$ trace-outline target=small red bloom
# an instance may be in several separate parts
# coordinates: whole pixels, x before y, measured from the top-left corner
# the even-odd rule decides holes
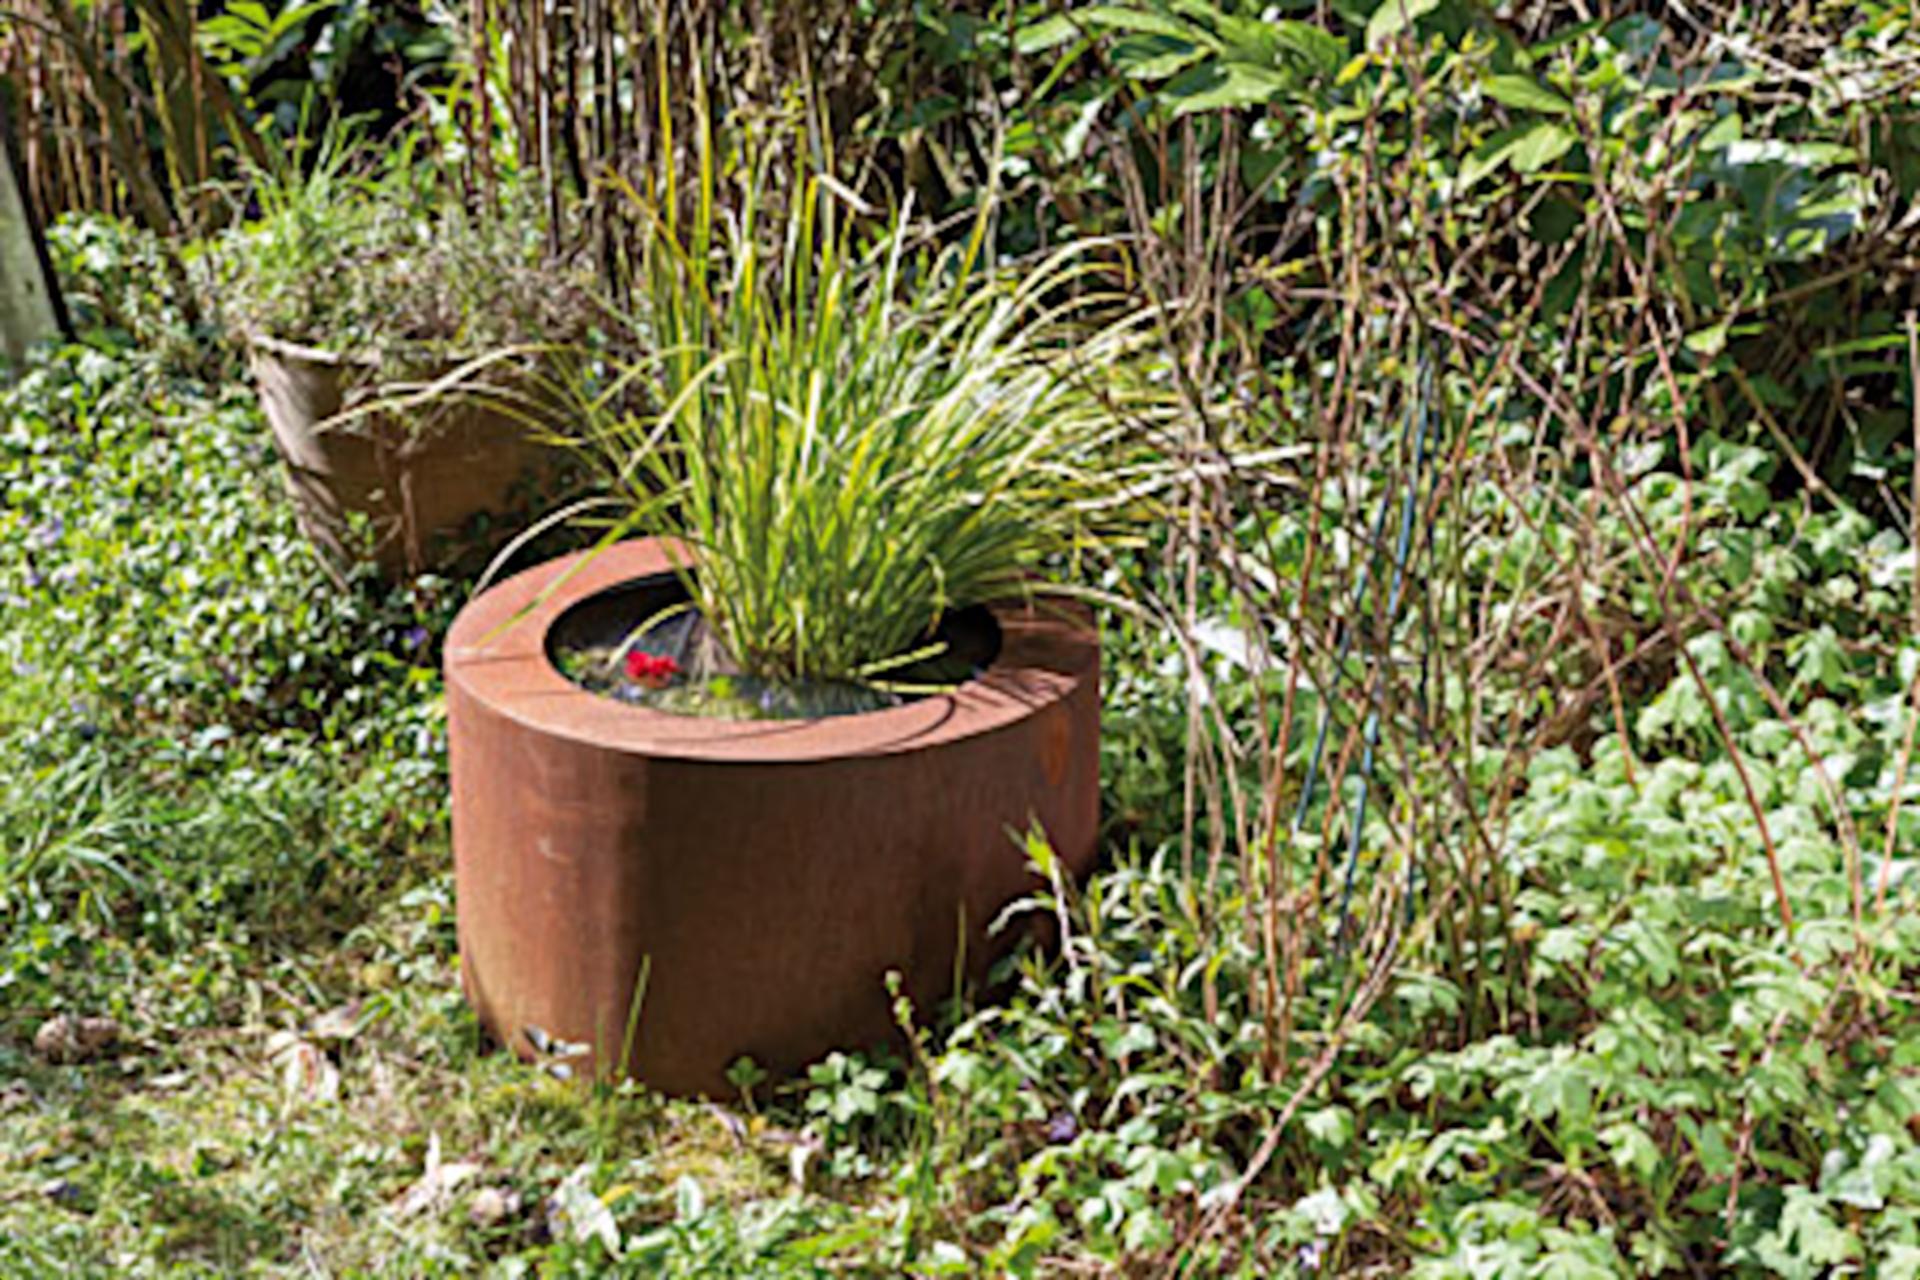
[[[633,680],[653,688],[663,687],[680,672],[679,663],[670,655],[655,655],[632,649],[626,656],[626,668],[628,676]]]

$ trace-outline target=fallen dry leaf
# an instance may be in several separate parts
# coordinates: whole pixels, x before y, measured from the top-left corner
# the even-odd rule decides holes
[[[706,1106],[707,1111],[716,1119],[733,1140],[736,1146],[744,1145],[748,1137],[748,1126],[741,1118],[725,1108],[710,1102]]]
[[[44,1022],[34,1036],[34,1049],[44,1060],[59,1064],[70,1064],[88,1061],[105,1052],[119,1040],[123,1030],[114,1019],[102,1017],[79,1017],[62,1013]]]
[[[578,1242],[598,1239],[611,1255],[618,1257],[621,1250],[621,1239],[614,1216],[603,1198],[594,1194],[589,1185],[592,1165],[582,1165],[564,1178],[546,1202],[546,1217],[549,1234],[558,1239],[571,1239]]]
[[[357,1034],[363,1005],[361,1001],[355,1000],[324,1013],[314,1020],[308,1032],[309,1038],[319,1041],[342,1041],[350,1039]]]
[[[474,1192],[469,1204],[468,1215],[471,1222],[478,1227],[491,1227],[518,1214],[522,1206],[522,1199],[518,1191],[485,1185]]]
[[[41,1187],[41,1195],[51,1202],[67,1207],[75,1206],[82,1200],[82,1194],[79,1187],[65,1178],[51,1180]]]
[[[394,1213],[403,1218],[441,1207],[459,1185],[482,1172],[484,1166],[476,1162],[442,1163],[440,1141],[436,1132],[431,1136],[422,1176],[394,1202]]]
[[[271,1036],[267,1043],[268,1053],[280,1069],[285,1090],[290,1097],[307,1102],[331,1101],[339,1097],[341,1080],[339,1070],[324,1052],[311,1043],[290,1032],[282,1031]]]

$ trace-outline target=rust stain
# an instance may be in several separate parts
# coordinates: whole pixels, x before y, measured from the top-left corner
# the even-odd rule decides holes
[[[1058,787],[1064,782],[1071,762],[1073,741],[1073,724],[1064,707],[1054,707],[1040,717],[1038,750],[1044,775],[1051,786]]]

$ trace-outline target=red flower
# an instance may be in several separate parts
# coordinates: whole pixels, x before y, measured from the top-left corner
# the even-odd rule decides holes
[[[630,679],[653,688],[663,687],[679,674],[680,668],[676,660],[669,655],[655,655],[632,649],[626,656],[626,670]]]

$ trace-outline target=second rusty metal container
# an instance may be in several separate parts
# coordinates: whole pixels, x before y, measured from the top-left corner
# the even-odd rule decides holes
[[[624,1070],[671,1094],[727,1094],[727,1067],[743,1055],[775,1073],[791,1072],[828,1051],[890,1039],[894,1024],[885,976],[895,970],[923,1015],[950,992],[956,973],[978,980],[1012,935],[990,929],[1005,906],[1036,887],[1021,836],[1042,828],[1067,871],[1084,875],[1095,857],[1098,810],[1098,639],[1087,621],[1027,606],[997,608],[999,652],[983,675],[948,692],[877,712],[799,721],[732,721],[677,716],[586,692],[559,673],[548,651],[553,627],[575,605],[671,568],[661,544],[641,539],[596,555],[552,561],[484,592],[457,619],[446,647],[458,924],[464,989],[488,1027],[522,1055],[550,1038],[589,1046],[585,1065],[605,1075]]]

